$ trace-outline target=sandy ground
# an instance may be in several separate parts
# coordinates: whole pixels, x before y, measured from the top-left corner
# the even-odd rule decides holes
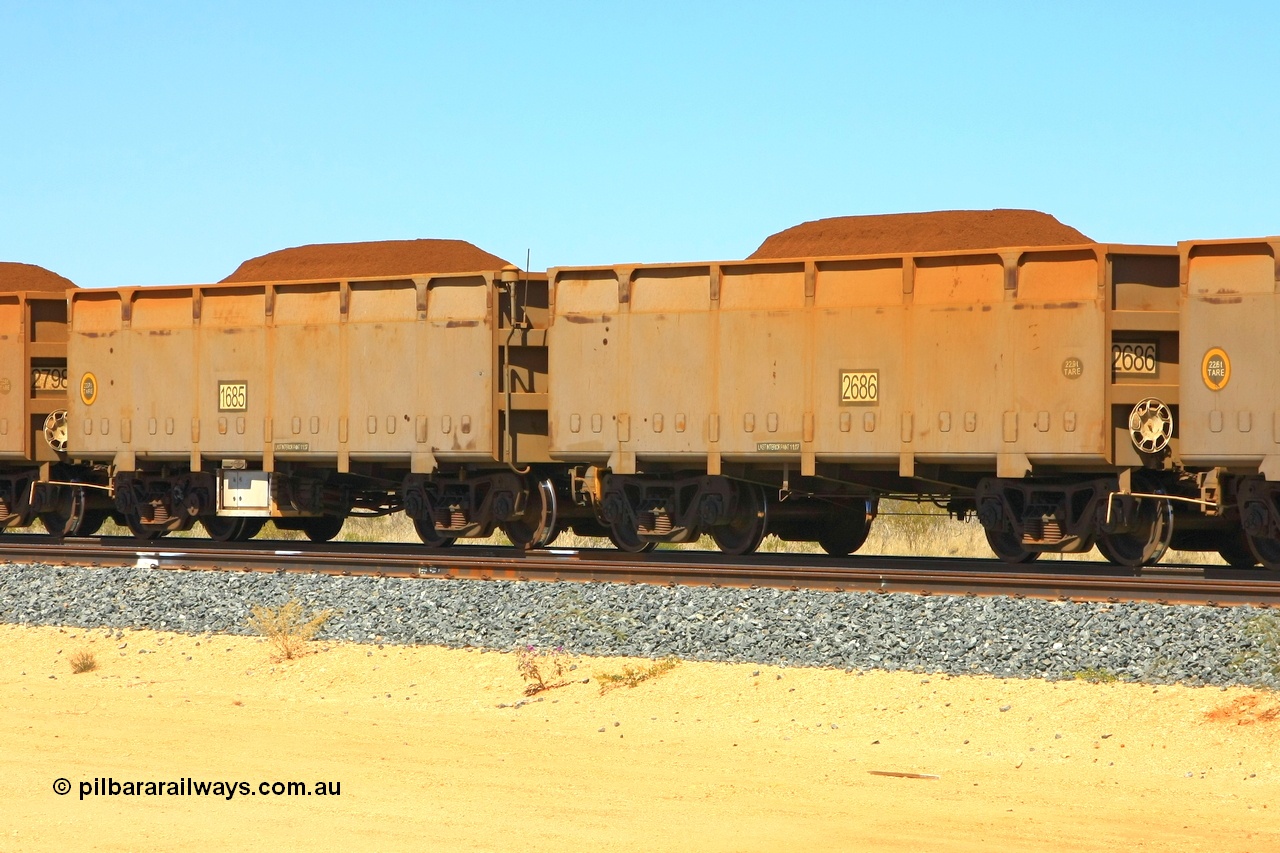
[[[600,693],[601,679],[630,662],[579,658],[572,683],[540,694],[519,707],[525,685],[513,654],[319,643],[301,660],[273,663],[270,647],[258,639],[0,626],[0,850],[699,850],[1161,850],[1268,851],[1280,849],[1280,775],[1277,771],[1280,697],[1250,691],[1027,681],[685,663],[637,686]],[[198,781],[258,784],[292,780],[340,785],[339,795],[79,796],[96,777],[120,783]],[[98,670],[74,675],[68,658],[85,649],[95,654]],[[878,775],[873,771],[928,774],[936,779]],[[70,794],[53,792],[58,778],[69,780]]]

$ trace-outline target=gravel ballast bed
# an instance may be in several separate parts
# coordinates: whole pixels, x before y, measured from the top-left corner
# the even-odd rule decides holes
[[[1280,687],[1263,647],[1248,625],[1269,611],[1254,608],[1051,602],[1029,599],[631,585],[453,580],[414,580],[316,575],[169,571],[135,568],[73,568],[38,565],[0,566],[0,623],[248,634],[246,621],[251,605],[276,605],[297,597],[308,611],[330,607],[338,611],[320,636],[340,640],[509,650],[519,645],[562,647],[569,653],[825,667],[1058,679],[1110,673],[1125,681]]]

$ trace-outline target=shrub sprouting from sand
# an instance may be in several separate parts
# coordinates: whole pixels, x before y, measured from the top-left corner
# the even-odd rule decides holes
[[[89,672],[96,670],[98,665],[95,656],[90,652],[86,650],[82,650],[70,655],[69,662],[74,674],[79,674]]]
[[[601,685],[600,690],[602,695],[608,691],[622,687],[633,688],[646,681],[653,679],[670,671],[678,665],[680,661],[674,657],[668,657],[643,667],[626,665],[620,673],[606,673],[596,676]]]
[[[563,675],[569,671],[570,665],[562,647],[538,650],[534,645],[526,645],[517,650],[517,664],[521,677],[526,681],[525,694],[531,696],[543,691],[567,685]]]
[[[247,621],[248,628],[264,637],[277,648],[282,659],[293,659],[301,654],[305,644],[311,640],[336,613],[334,609],[325,609],[306,615],[301,603],[295,598],[277,607],[255,605],[251,607],[252,615]]]

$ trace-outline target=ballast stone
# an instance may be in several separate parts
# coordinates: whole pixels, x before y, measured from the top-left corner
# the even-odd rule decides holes
[[[1121,679],[1154,683],[1280,686],[1255,638],[1246,631],[1249,620],[1268,612],[1250,607],[1217,608],[1133,603],[1117,604],[1071,603],[1027,599],[675,587],[497,581],[438,580],[168,571],[132,567],[91,569],[28,564],[0,566],[0,622],[13,624],[175,630],[187,633],[250,633],[245,622],[252,604],[276,605],[296,597],[307,610],[336,609],[322,636],[330,639],[509,650],[519,645],[563,647],[571,653],[807,666],[1066,680],[1086,672],[1109,672]]]

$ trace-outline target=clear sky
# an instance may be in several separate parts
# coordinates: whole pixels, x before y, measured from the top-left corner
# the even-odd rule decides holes
[[[0,0],[0,259],[41,264],[85,286],[201,282],[221,279],[248,257],[303,243],[430,237],[461,238],[522,265],[528,249],[534,266],[741,258],[776,230],[822,216],[959,208],[1024,207],[1044,210],[1100,241],[1170,243],[1180,239],[1280,234],[1280,65],[1273,6],[1264,3],[672,2],[497,3],[55,2]]]

